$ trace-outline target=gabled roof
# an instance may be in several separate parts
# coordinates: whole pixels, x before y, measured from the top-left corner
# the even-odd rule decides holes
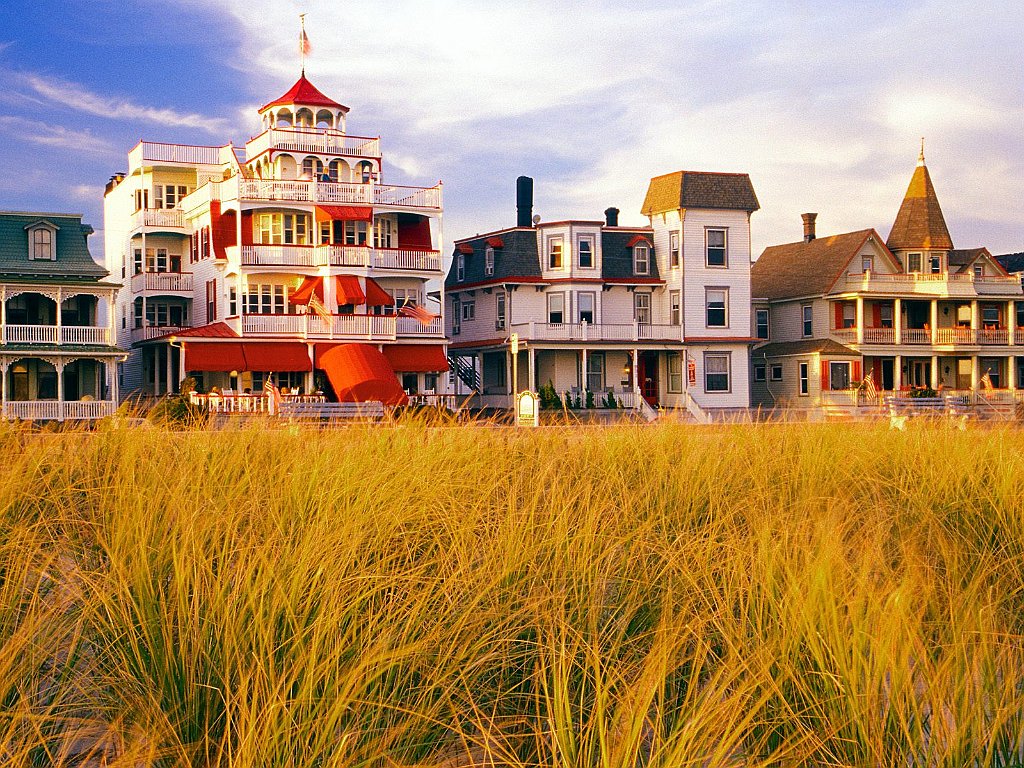
[[[317,107],[325,107],[339,109],[347,112],[349,108],[329,98],[320,91],[302,74],[296,82],[285,94],[263,106],[259,111],[261,112],[273,106],[288,105],[295,105]]]
[[[641,211],[646,216],[687,208],[756,211],[760,207],[748,174],[716,173],[685,171],[680,171],[652,178]]]
[[[1024,251],[1019,253],[1007,254],[995,257],[996,261],[1001,264],[1006,271],[1010,273],[1024,272]]]
[[[81,215],[20,212],[0,212],[0,274],[8,276],[60,281],[80,279],[97,282],[109,273],[93,259],[88,248],[87,237],[94,229],[81,221]],[[45,224],[55,232],[56,261],[29,259],[29,232],[32,228]]]
[[[766,248],[751,268],[751,289],[753,298],[774,300],[804,296],[823,295],[829,291],[857,253],[871,237],[886,254],[880,237],[873,228],[852,232]]]
[[[890,250],[923,249],[952,250],[953,246],[929,173],[922,156],[918,163],[886,243]]]
[[[860,353],[831,339],[807,339],[787,342],[778,342],[766,344],[755,348],[752,353],[752,358],[756,361],[760,359],[778,357],[809,354],[817,352],[821,354],[859,357]]]

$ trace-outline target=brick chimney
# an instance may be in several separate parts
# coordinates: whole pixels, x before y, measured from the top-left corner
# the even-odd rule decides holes
[[[517,195],[517,227],[532,227],[533,205],[533,179],[525,176],[519,176],[516,183]]]
[[[817,213],[805,213],[801,215],[803,223],[804,242],[808,243],[812,241],[816,238],[816,230],[815,225]]]
[[[611,207],[605,210],[606,227],[617,227],[619,214],[620,212],[618,208]]]

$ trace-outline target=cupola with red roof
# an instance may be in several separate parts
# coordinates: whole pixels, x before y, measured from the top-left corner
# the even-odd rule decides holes
[[[300,77],[290,89],[281,96],[263,106],[259,111],[265,128],[284,128],[288,127],[305,128],[326,128],[344,132],[346,119],[349,108],[326,96],[307,79],[304,70]]]

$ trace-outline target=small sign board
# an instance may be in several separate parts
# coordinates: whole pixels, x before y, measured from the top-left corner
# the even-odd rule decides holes
[[[512,333],[510,336],[511,353],[513,356],[518,354],[519,350],[519,337],[518,333]]]
[[[535,427],[539,426],[539,399],[538,395],[530,391],[525,391],[518,394],[516,398],[516,422],[517,426],[524,426]]]
[[[696,386],[696,364],[695,359],[689,358],[687,362],[688,382],[690,386]]]

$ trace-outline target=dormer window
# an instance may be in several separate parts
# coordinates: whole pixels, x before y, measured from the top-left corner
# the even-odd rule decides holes
[[[42,222],[27,229],[28,233],[29,258],[33,260],[48,260],[52,261],[56,259],[56,251],[55,247],[56,237],[56,226]]]
[[[459,253],[456,258],[456,280],[462,282],[465,278],[465,254]]]
[[[485,250],[485,275],[490,276],[494,275],[495,256],[494,247],[488,246]]]
[[[982,264],[975,264],[973,268],[974,278],[980,278],[984,276],[984,268]]]
[[[650,271],[650,250],[647,244],[641,243],[634,246],[633,252],[634,262],[634,273],[637,275],[647,275]]]

